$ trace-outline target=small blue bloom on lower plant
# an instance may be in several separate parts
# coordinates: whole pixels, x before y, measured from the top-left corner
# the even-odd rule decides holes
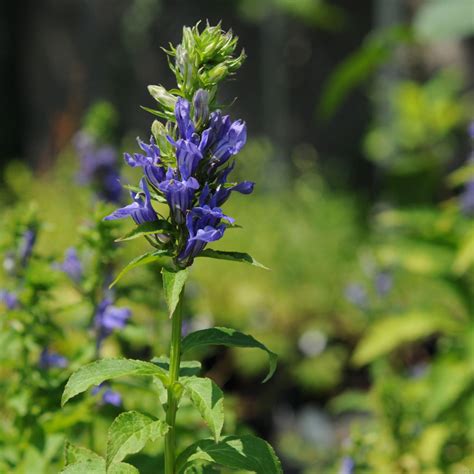
[[[345,456],[342,461],[341,466],[339,472],[339,474],[353,474],[354,472],[355,464],[352,458],[348,456]]]
[[[44,348],[41,353],[39,359],[39,367],[46,370],[52,368],[63,368],[67,367],[68,363],[67,358],[55,352],[48,349],[49,348]]]
[[[71,278],[74,282],[79,283],[83,276],[83,267],[81,262],[78,257],[77,250],[72,247],[66,250],[64,260],[58,267]]]
[[[19,300],[17,294],[13,292],[5,290],[0,290],[0,302],[2,302],[8,310],[13,310],[19,307]]]
[[[36,242],[37,234],[36,230],[32,229],[27,229],[24,233],[22,239],[19,252],[19,259],[22,266],[26,266],[26,265],[32,254],[34,246]]]
[[[101,394],[101,400],[103,404],[107,404],[119,407],[122,405],[122,399],[121,394],[111,389],[107,383],[103,383],[99,385],[92,388],[92,394],[95,395]]]
[[[97,347],[99,347],[105,338],[111,334],[115,330],[120,330],[124,328],[131,316],[131,309],[124,307],[118,307],[113,304],[113,300],[110,298],[105,298],[98,306],[95,314],[94,323],[97,334]]]

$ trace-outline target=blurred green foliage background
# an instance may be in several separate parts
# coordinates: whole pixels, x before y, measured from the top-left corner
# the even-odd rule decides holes
[[[266,356],[253,351],[217,349],[196,354],[209,375],[230,393],[225,430],[254,431],[270,440],[283,460],[285,473],[464,474],[474,469],[474,225],[474,137],[472,109],[474,7],[469,0],[375,1],[362,5],[347,1],[299,0],[207,2],[140,0],[113,3],[102,0],[94,3],[44,1],[42,14],[34,9],[21,20],[16,5],[1,6],[7,41],[1,64],[2,71],[17,67],[6,80],[7,102],[2,127],[0,213],[1,290],[16,293],[20,302],[13,309],[0,300],[0,473],[55,473],[63,466],[62,447],[66,439],[103,452],[106,428],[120,409],[88,394],[61,411],[59,403],[62,386],[72,370],[95,357],[91,324],[105,281],[147,246],[135,240],[124,246],[112,241],[129,230],[129,223],[108,225],[100,221],[114,206],[102,200],[103,169],[85,182],[79,178],[85,166],[77,146],[78,131],[92,135],[100,146],[112,146],[117,153],[136,150],[134,136],[147,136],[150,119],[138,106],[151,104],[145,94],[147,84],[167,81],[158,46],[179,37],[181,26],[203,18],[219,20],[241,35],[249,60],[240,80],[229,82],[221,100],[239,99],[230,114],[247,119],[252,137],[239,158],[238,175],[257,182],[255,195],[236,197],[226,209],[244,229],[230,229],[217,248],[249,251],[271,271],[202,259],[193,267],[184,315],[192,329],[225,324],[252,334],[280,355],[278,374],[267,384],[259,384],[266,369]],[[126,328],[106,339],[101,357],[121,355],[147,359],[167,352],[169,325],[160,288],[159,268],[140,267],[127,274],[113,295],[118,305],[130,308],[133,314]],[[156,410],[156,387],[127,380],[114,383],[126,409]],[[80,285],[73,281],[58,267],[69,247],[76,247],[85,271]],[[154,459],[161,447],[149,445],[145,453],[129,459],[142,473],[155,472]],[[184,441],[205,428],[190,408],[179,420]],[[31,259],[23,267],[17,262],[26,230],[34,228],[38,235]],[[38,364],[43,347],[50,347],[70,361],[65,369]],[[21,21],[29,25],[30,52],[19,39]],[[134,184],[136,177],[130,169],[121,169],[121,182]]]

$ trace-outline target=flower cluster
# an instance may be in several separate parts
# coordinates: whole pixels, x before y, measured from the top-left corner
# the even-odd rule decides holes
[[[253,191],[254,183],[249,181],[234,183],[227,181],[235,163],[231,160],[246,144],[246,124],[240,120],[232,121],[230,117],[217,110],[210,113],[209,94],[206,90],[200,89],[195,93],[192,102],[180,97],[176,100],[174,113],[176,125],[163,127],[162,131],[166,130],[166,139],[171,144],[175,158],[174,163],[164,159],[157,144],[164,137],[151,138],[149,144],[137,140],[143,153],[125,154],[125,160],[128,166],[141,168],[144,175],[140,182],[140,188],[130,194],[134,203],[117,210],[104,219],[109,220],[119,219],[129,216],[138,224],[155,222],[161,230],[155,234],[152,242],[154,246],[167,250],[179,267],[186,267],[192,264],[195,257],[200,254],[207,244],[220,239],[228,226],[232,225],[234,220],[223,213],[221,207],[227,200],[233,191],[248,195]],[[152,201],[167,202],[170,213],[165,217],[159,214],[152,205]]]

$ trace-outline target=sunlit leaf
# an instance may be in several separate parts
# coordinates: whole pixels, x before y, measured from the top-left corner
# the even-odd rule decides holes
[[[160,218],[159,220],[151,222],[146,222],[142,224],[138,225],[131,231],[125,235],[115,240],[117,242],[132,240],[143,236],[157,234],[155,233],[169,232],[172,228],[169,222]]]
[[[179,302],[180,296],[183,289],[188,276],[188,270],[186,269],[181,270],[177,271],[171,271],[165,268],[162,269],[163,282],[163,286],[165,298],[168,306],[169,312],[169,316],[172,317],[174,313]]]
[[[111,288],[127,273],[134,268],[151,263],[156,262],[164,263],[165,259],[164,258],[170,254],[165,250],[156,250],[158,251],[150,252],[146,253],[137,257],[127,264],[119,273],[115,280],[111,283],[109,288]]]
[[[106,455],[107,466],[122,461],[127,455],[139,452],[145,445],[149,441],[153,441],[165,435],[169,428],[167,424],[160,420],[156,420],[150,417],[135,411],[121,413],[114,421],[111,425],[108,431],[107,444],[107,457]]]
[[[224,411],[223,400],[224,398],[222,390],[209,378],[194,377],[189,377],[182,380],[182,384],[185,392],[189,397],[194,405],[197,409],[213,434],[216,442],[219,440],[224,422]]]
[[[269,372],[264,381],[265,382],[271,378],[276,369],[277,359],[277,355],[271,351],[264,345],[251,336],[229,328],[217,327],[197,331],[189,334],[182,340],[182,352],[184,353],[194,348],[212,345],[222,345],[230,347],[253,348],[260,349],[268,353],[270,367]]]
[[[83,366],[71,376],[67,383],[62,396],[62,406],[71,398],[85,391],[92,386],[98,385],[103,382],[117,377],[133,375],[148,376],[154,376],[160,379],[166,386],[168,382],[167,373],[157,365],[150,362],[128,359],[102,359]]]
[[[233,261],[238,262],[246,263],[265,269],[269,269],[260,263],[247,253],[227,251],[223,251],[210,249],[206,249],[197,256],[202,257],[206,257],[216,259]]]
[[[185,472],[187,467],[191,466],[194,463],[208,463],[220,465],[233,469],[245,470],[261,474],[283,474],[282,468],[280,462],[272,448],[267,442],[257,437],[249,435],[239,436],[229,436],[216,443],[212,440],[201,440],[187,448],[177,459],[177,472],[181,474]]]

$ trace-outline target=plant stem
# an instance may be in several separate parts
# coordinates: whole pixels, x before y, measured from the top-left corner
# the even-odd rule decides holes
[[[165,437],[165,474],[175,474],[176,438],[176,431],[175,426],[178,398],[176,391],[176,383],[179,379],[179,374],[181,350],[182,311],[182,301],[184,288],[181,293],[180,299],[172,318],[172,330],[170,350],[170,362],[169,371],[170,383],[168,389],[168,395],[166,415],[166,421],[169,426],[169,429]]]

